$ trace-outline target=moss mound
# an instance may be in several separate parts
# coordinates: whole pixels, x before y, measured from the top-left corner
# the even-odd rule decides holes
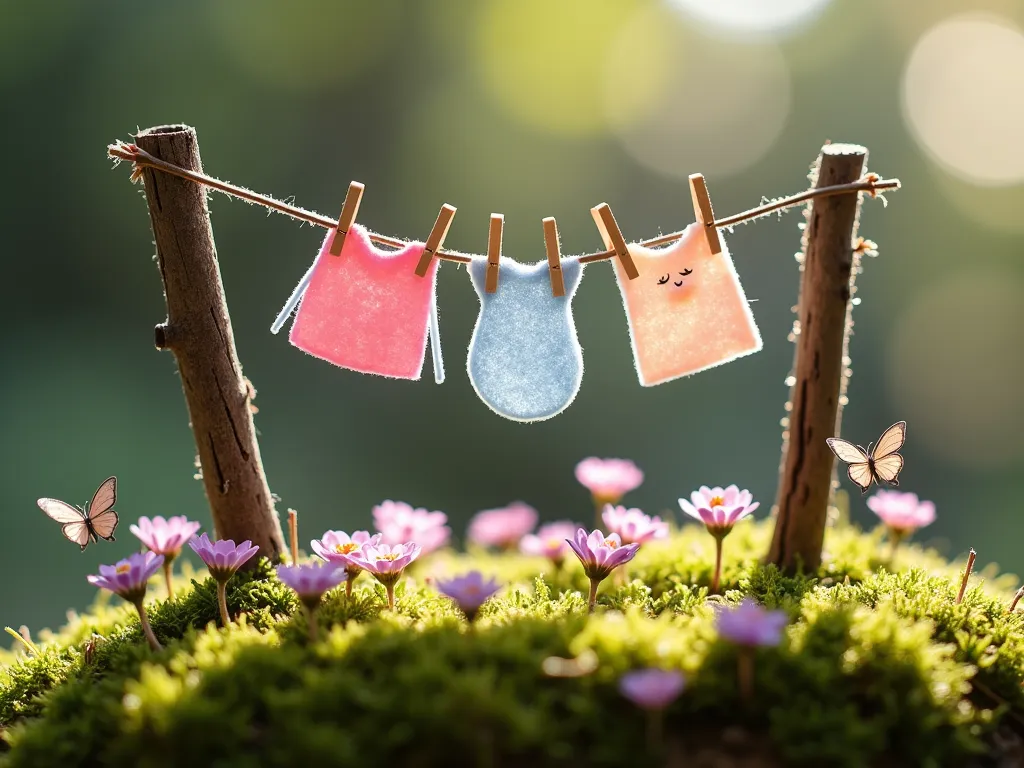
[[[173,601],[150,600],[151,621],[165,650],[150,652],[131,608],[103,602],[53,635],[44,633],[39,655],[0,651],[0,766],[8,768],[61,766],[294,766],[298,765],[505,766],[785,765],[892,766],[996,765],[1004,758],[1024,706],[1024,636],[1020,615],[1006,613],[1010,578],[987,580],[955,604],[959,570],[929,551],[906,547],[893,564],[885,561],[880,531],[866,535],[846,526],[828,531],[826,564],[814,576],[787,578],[758,562],[772,533],[769,522],[740,526],[727,541],[723,596],[707,596],[713,560],[712,539],[696,527],[644,548],[630,566],[628,584],[604,584],[596,614],[587,616],[582,571],[574,561],[558,572],[539,560],[514,555],[436,554],[399,585],[397,612],[382,611],[383,591],[361,576],[351,600],[340,590],[326,596],[320,615],[320,639],[311,644],[296,602],[265,561],[255,573],[230,582],[229,606],[244,615],[235,627],[219,629],[213,581],[193,579]],[[736,648],[716,638],[713,604],[746,596],[789,613],[792,621],[782,646],[757,650],[754,701],[738,696]],[[688,680],[686,691],[665,713],[663,738],[651,737],[646,716],[618,694],[617,677],[631,668],[654,665],[682,669]],[[511,586],[485,607],[472,629],[426,582],[432,574],[472,568],[498,575]]]

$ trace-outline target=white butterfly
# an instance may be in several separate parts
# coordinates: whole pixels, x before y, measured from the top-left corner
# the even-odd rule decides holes
[[[118,522],[118,515],[113,509],[116,499],[116,477],[110,477],[101,484],[94,494],[85,511],[57,499],[43,498],[37,500],[37,505],[50,518],[62,524],[63,535],[69,540],[79,545],[83,551],[91,541],[96,542],[99,537],[114,542],[113,534]]]
[[[848,463],[848,475],[851,481],[861,488],[862,493],[866,493],[873,481],[880,485],[883,481],[894,487],[899,485],[898,476],[904,465],[904,459],[898,452],[906,440],[906,422],[901,420],[886,430],[875,444],[869,444],[867,451],[860,447],[839,438],[829,438],[825,441],[838,458]]]

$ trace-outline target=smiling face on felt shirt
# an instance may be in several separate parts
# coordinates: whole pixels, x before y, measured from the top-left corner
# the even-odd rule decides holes
[[[700,227],[691,224],[677,243],[659,250],[630,244],[629,250],[640,274],[635,280],[629,280],[616,259],[615,269],[630,325],[631,340],[641,385],[651,386],[711,367],[760,350],[761,339],[724,243],[722,253],[713,256]]]

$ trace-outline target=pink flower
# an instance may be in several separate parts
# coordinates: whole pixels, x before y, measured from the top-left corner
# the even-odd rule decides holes
[[[421,547],[412,541],[400,545],[376,544],[368,543],[350,556],[354,565],[365,570],[376,578],[385,588],[390,609],[394,611],[394,587],[402,575],[406,567],[414,561],[421,553]]]
[[[523,536],[532,531],[537,523],[538,515],[535,509],[519,500],[501,508],[480,511],[471,519],[468,529],[468,540],[480,545],[507,548],[515,547]]]
[[[684,688],[685,679],[679,671],[650,668],[626,673],[619,679],[619,688],[621,693],[636,705],[644,709],[653,710],[664,709],[678,697]]]
[[[451,531],[446,525],[447,517],[443,512],[436,511],[431,512],[421,508],[415,509],[407,503],[387,500],[373,508],[374,525],[381,534],[383,544],[397,545],[411,542],[417,544],[424,554],[428,554],[448,543]]]
[[[617,503],[625,493],[635,489],[642,484],[644,477],[643,473],[632,461],[623,459],[603,459],[591,457],[580,461],[575,470],[576,479],[590,491],[594,499],[602,503]]]
[[[180,552],[185,543],[189,541],[200,527],[200,523],[190,521],[184,516],[176,516],[166,519],[161,516],[157,516],[152,519],[144,516],[139,518],[138,523],[130,526],[130,531],[139,538],[150,551],[162,555],[168,560],[175,558]]]
[[[378,544],[383,536],[379,533],[371,536],[368,531],[355,531],[350,537],[346,532],[329,530],[324,533],[321,539],[311,541],[311,547],[314,553],[325,561],[345,566],[347,570],[354,567],[357,574],[361,569],[353,563],[350,555],[358,551],[367,543]]]
[[[736,485],[731,485],[726,488],[717,487],[711,488],[704,486],[691,494],[691,502],[681,498],[678,500],[681,508],[687,514],[705,524],[709,533],[717,537],[723,537],[729,533],[738,521],[748,516],[760,506],[758,502],[752,502],[752,496],[748,490],[740,491]]]
[[[936,509],[934,503],[929,501],[920,501],[916,494],[896,491],[879,490],[876,494],[867,499],[867,505],[893,532],[900,536],[906,535],[921,527],[931,524],[936,519]]]
[[[546,557],[559,567],[571,549],[567,540],[575,535],[578,526],[574,523],[567,521],[560,521],[542,525],[536,534],[527,534],[520,540],[520,551],[528,555]]]
[[[789,619],[784,611],[768,611],[749,598],[745,598],[737,607],[720,607],[716,617],[716,628],[720,636],[739,645],[750,647],[759,646],[775,646],[781,642],[782,633]]]
[[[355,531],[350,537],[347,533],[340,531],[326,531],[320,540],[311,540],[311,547],[315,554],[328,563],[343,566],[347,575],[346,586],[346,595],[351,596],[354,581],[362,571],[361,567],[355,564],[351,557],[352,554],[361,550],[364,545],[371,544],[376,545],[380,543],[382,535],[378,533],[371,536],[368,531]]]
[[[574,539],[566,539],[569,545],[577,556],[584,568],[585,573],[590,580],[591,586],[588,604],[589,610],[593,611],[596,601],[598,584],[616,568],[632,560],[640,546],[636,543],[622,546],[620,537],[612,532],[607,538],[597,529],[588,535],[585,529],[579,527]]]
[[[618,534],[624,544],[643,543],[656,539],[665,539],[668,535],[668,524],[656,516],[650,517],[637,508],[628,509],[622,506],[613,506],[609,503],[604,509],[602,516],[604,522],[610,532]]]

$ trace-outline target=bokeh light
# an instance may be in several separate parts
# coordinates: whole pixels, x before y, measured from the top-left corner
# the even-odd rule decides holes
[[[977,270],[949,275],[919,294],[901,315],[893,332],[888,358],[889,379],[898,414],[909,422],[911,433],[944,459],[972,468],[997,469],[1014,464],[1024,453],[1024,400],[1021,396],[1021,382],[1024,378],[1024,346],[1020,342],[1020,330],[1024,325],[1024,304],[1019,300],[1024,291],[1024,280],[1011,272]]]
[[[749,33],[772,33],[797,30],[817,17],[831,0],[712,0],[671,0],[674,4],[693,18],[730,32]]]
[[[1024,142],[1019,141],[1024,132],[1024,36],[1018,28],[995,17],[966,15],[954,17],[932,28],[919,40],[910,56],[903,77],[902,101],[904,117],[916,139],[934,161],[950,172],[979,185],[1005,185],[1024,180]]]
[[[753,164],[769,151],[785,125],[791,102],[790,72],[781,52],[775,44],[736,44],[704,37],[685,27],[683,21],[663,7],[654,6],[636,15],[613,40],[614,59],[610,59],[606,74],[605,107],[609,121],[626,151],[639,163],[668,177],[683,178],[696,171],[723,176],[734,174]],[[616,65],[637,56],[649,62],[664,61],[658,98],[645,97],[646,113],[628,106],[636,104],[634,80]]]
[[[937,182],[936,187],[967,217],[994,230],[1010,233],[1024,233],[1024,183],[1011,186],[985,187],[979,186],[949,174],[938,168],[933,166],[934,176]]]
[[[490,0],[481,12],[477,31],[475,57],[483,87],[509,115],[539,130],[563,135],[578,136],[599,134],[605,131],[601,76],[606,61],[616,50],[609,44],[617,31],[633,14],[638,5],[636,0],[594,3],[590,0]],[[651,74],[645,67],[635,68],[629,57],[616,57],[618,64],[627,72],[636,72],[635,83],[640,90],[650,87],[645,79]]]
[[[390,50],[388,38],[393,34],[400,16],[400,5],[386,2],[352,3],[324,3],[319,0],[290,0],[284,3],[273,0],[248,0],[244,3],[222,2],[204,4],[224,51],[253,77],[276,87],[299,91],[315,91],[328,86],[354,81]]]

